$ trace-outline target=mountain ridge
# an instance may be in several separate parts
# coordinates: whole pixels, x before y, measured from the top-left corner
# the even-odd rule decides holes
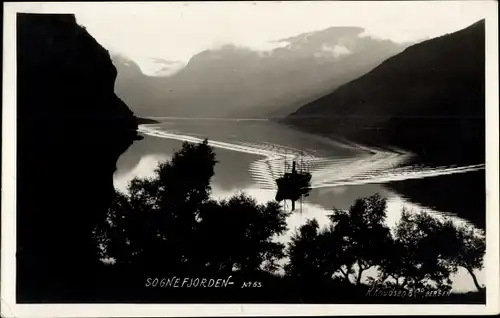
[[[308,131],[334,136],[335,135],[354,139],[362,142],[395,145],[416,152],[417,154],[444,159],[444,149],[451,152],[459,159],[468,162],[484,162],[484,25],[484,20],[480,20],[467,28],[410,46],[402,52],[387,59],[366,74],[339,87],[331,93],[303,106],[282,121]]]

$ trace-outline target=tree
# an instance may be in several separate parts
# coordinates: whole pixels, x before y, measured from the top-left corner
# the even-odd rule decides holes
[[[314,281],[326,278],[331,278],[332,273],[322,266],[325,264],[326,256],[321,254],[327,250],[327,249],[320,246],[321,234],[318,223],[316,219],[310,219],[303,225],[292,235],[290,243],[288,244],[287,253],[290,259],[288,264],[285,265],[285,271],[288,276],[305,281]]]
[[[197,272],[221,273],[235,270],[244,271],[273,270],[277,269],[277,261],[284,256],[284,245],[273,241],[274,237],[282,234],[287,230],[286,223],[287,212],[282,211],[278,203],[257,204],[255,200],[243,194],[233,196],[227,200],[217,201],[210,199],[211,188],[210,184],[216,162],[214,153],[206,140],[198,144],[184,143],[181,150],[175,153],[171,161],[162,162],[158,166],[152,178],[134,179],[129,183],[127,195],[117,192],[112,206],[97,232],[99,240],[105,247],[106,255],[115,259],[118,264],[127,264],[133,267],[136,272],[151,271],[171,272],[176,274]]]
[[[206,267],[214,268],[219,271],[230,271],[234,268],[243,271],[250,272],[262,269],[273,271],[277,269],[277,261],[284,256],[284,245],[273,241],[274,236],[283,234],[287,230],[286,219],[289,213],[283,211],[277,202],[272,202],[262,205],[258,204],[255,200],[241,193],[219,202],[213,201],[207,202],[202,209],[200,215],[200,220],[196,235],[199,239],[200,253],[206,256]]]
[[[349,209],[348,211],[334,209],[334,213],[330,216],[333,226],[331,234],[341,238],[342,254],[342,265],[338,268],[348,280],[351,273],[354,277],[356,285],[360,284],[363,272],[371,268],[380,264],[384,257],[384,251],[387,244],[390,240],[390,229],[385,225],[386,211],[387,206],[386,199],[377,194],[375,194],[369,197],[357,199]]]
[[[99,230],[101,241],[105,241],[106,256],[114,258],[118,263],[132,263],[137,267],[154,269],[180,268],[189,257],[193,257],[193,248],[191,244],[191,240],[201,204],[208,200],[211,191],[210,180],[214,173],[215,155],[205,139],[201,144],[183,143],[182,149],[176,152],[171,161],[163,162],[158,165],[152,178],[135,178],[128,184],[128,194],[116,192],[113,203],[108,212],[106,219],[102,221]]]
[[[317,221],[313,220],[302,226],[292,239],[288,249],[290,262],[286,269],[289,276],[302,276],[306,275],[319,276],[331,278],[336,274],[342,275],[346,281],[351,282],[350,277],[354,277],[354,284],[359,285],[362,279],[363,272],[381,263],[384,249],[390,240],[390,231],[384,223],[386,214],[386,200],[377,194],[366,198],[357,199],[348,211],[334,209],[334,213],[330,216],[331,225],[320,231]]]
[[[170,269],[174,271],[189,270],[189,266],[198,258],[195,237],[195,230],[201,207],[209,199],[211,191],[210,182],[213,175],[216,162],[213,150],[206,139],[201,143],[195,144],[184,142],[181,149],[175,153],[170,161],[160,163],[156,169],[151,190],[145,194],[147,203],[152,203],[151,215],[153,228],[157,238],[144,247],[143,261],[149,268],[153,264],[164,269]]]
[[[382,271],[381,276],[383,281],[389,277],[394,278],[394,284],[403,288],[432,286],[451,290],[451,283],[450,275],[457,271],[458,265],[466,268],[472,276],[477,288],[481,289],[477,283],[473,270],[481,268],[484,254],[484,241],[480,235],[467,226],[457,226],[450,218],[438,219],[425,212],[415,213],[403,209],[401,219],[396,226],[393,240],[388,246],[388,253],[381,266]]]
[[[101,257],[113,259],[115,262],[124,263],[130,262],[133,252],[133,248],[130,244],[131,235],[130,230],[134,228],[130,226],[129,222],[133,221],[133,213],[135,212],[131,207],[129,197],[122,193],[115,190],[115,194],[111,206],[105,219],[98,226],[95,232],[102,251]]]
[[[462,225],[458,225],[450,220],[443,224],[443,236],[447,235],[441,240],[446,242],[446,248],[445,260],[453,267],[461,267],[467,270],[467,271],[472,277],[474,284],[478,291],[483,291],[485,287],[480,286],[476,276],[473,270],[479,270],[483,268],[484,257],[486,249],[485,234],[483,230],[474,229],[473,227],[467,224]]]

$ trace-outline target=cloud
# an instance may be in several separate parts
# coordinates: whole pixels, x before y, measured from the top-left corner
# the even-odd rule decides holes
[[[338,57],[347,55],[351,54],[351,51],[347,48],[344,46],[340,45],[330,46],[326,44],[325,44],[323,45],[322,46],[322,51],[330,54],[334,56],[334,57]]]
[[[258,49],[273,49],[271,42],[303,33],[321,30],[336,26],[359,26],[365,29],[364,34],[400,42],[404,42],[438,36],[461,29],[483,18],[486,14],[484,2],[480,1],[351,2],[335,1],[308,1],[304,2],[199,2],[105,3],[86,2],[76,3],[46,3],[25,5],[25,11],[40,12],[56,12],[75,13],[78,19],[101,44],[107,48],[133,56],[154,56],[171,60],[187,62],[194,54],[221,43],[231,43],[243,45]]]

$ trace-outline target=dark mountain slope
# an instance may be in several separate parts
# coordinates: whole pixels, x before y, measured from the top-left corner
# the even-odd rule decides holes
[[[484,162],[485,72],[485,40],[484,21],[479,21],[468,28],[414,45],[387,60],[367,74],[339,88],[332,93],[304,106],[287,118],[285,122],[313,132],[352,139],[361,142],[395,146],[417,152],[424,160],[436,162]]]
[[[16,283],[17,303],[75,301],[94,294],[100,268],[96,246],[92,233],[98,221],[103,219],[114,195],[113,176],[118,158],[137,138],[137,119],[124,102],[114,94],[114,82],[117,73],[106,50],[102,47],[77,23],[73,15],[18,13],[17,18],[17,207],[16,215],[17,229],[17,274]]]

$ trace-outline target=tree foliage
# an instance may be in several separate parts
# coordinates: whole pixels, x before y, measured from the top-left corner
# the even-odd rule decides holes
[[[112,258],[119,264],[123,264],[150,271],[194,272],[231,272],[235,270],[246,271],[273,270],[277,268],[277,261],[284,256],[284,245],[273,240],[276,235],[283,234],[287,229],[285,219],[288,214],[282,210],[276,201],[261,205],[251,198],[242,193],[225,200],[217,201],[210,199],[211,189],[210,184],[216,162],[214,153],[206,140],[198,144],[184,143],[181,150],[175,153],[171,161],[163,162],[159,164],[152,178],[134,179],[129,183],[127,194],[117,192],[107,217],[97,230],[99,243],[104,246],[105,256]]]
[[[371,268],[380,264],[384,257],[384,253],[385,247],[390,240],[390,231],[385,222],[387,206],[386,199],[377,194],[368,197],[355,200],[349,211],[345,211],[334,209],[334,213],[330,217],[333,224],[333,229],[341,238],[341,244],[343,251],[343,260],[341,268],[343,274],[348,278],[349,273],[354,275],[356,284],[361,282],[363,272]]]
[[[357,199],[347,211],[335,209],[330,218],[330,224],[322,229],[316,220],[310,220],[296,231],[289,244],[288,249],[290,260],[285,269],[288,276],[309,280],[315,278],[331,279],[336,276],[344,277],[346,281],[356,285],[362,284],[363,273],[372,268],[377,269],[378,278],[366,277],[368,281],[409,289],[420,288],[450,290],[452,282],[450,277],[460,267],[465,268],[471,275],[475,285],[480,291],[484,288],[478,284],[474,271],[482,268],[485,249],[484,233],[466,225],[458,225],[449,218],[441,219],[424,212],[414,213],[403,208],[401,218],[392,231],[385,225],[386,210],[386,200],[376,194],[366,198]]]
[[[283,234],[287,229],[285,220],[288,213],[283,211],[277,202],[270,202],[264,205],[257,204],[255,200],[243,194],[233,196],[227,200],[223,200],[219,202],[211,201],[203,207],[200,215],[201,219],[197,234],[200,239],[200,249],[206,256],[207,265],[217,271],[230,271],[234,268],[243,271],[254,271],[261,268],[272,271],[277,269],[277,261],[284,256],[284,245],[273,241],[273,236]]]
[[[478,290],[482,289],[477,280],[473,270],[482,268],[485,251],[485,240],[484,233],[467,225],[459,225],[448,218],[440,219],[432,216],[426,212],[414,213],[403,209],[402,217],[395,229],[395,235],[391,245],[391,257],[384,259],[383,273],[395,279],[397,284],[400,278],[404,280],[400,283],[404,286],[422,287],[433,285],[442,288],[451,288],[450,275],[457,272],[459,267],[465,268],[471,275]]]
[[[447,246],[446,238],[448,234],[443,231],[443,223],[439,220],[426,213],[413,213],[403,209],[401,219],[396,226],[394,236],[390,244],[388,256],[382,263],[382,274],[384,278],[391,277],[395,286],[417,288],[430,287],[432,284],[441,288],[449,288],[451,283],[450,276],[455,270],[446,262]]]
[[[348,211],[334,209],[334,213],[330,217],[331,224],[327,228],[320,230],[317,221],[313,220],[301,227],[292,239],[289,248],[290,262],[286,269],[288,274],[292,276],[319,275],[331,278],[338,273],[348,281],[352,277],[355,284],[360,284],[363,272],[380,263],[384,246],[390,239],[390,231],[384,223],[386,212],[386,201],[377,194],[370,197],[356,200]]]

